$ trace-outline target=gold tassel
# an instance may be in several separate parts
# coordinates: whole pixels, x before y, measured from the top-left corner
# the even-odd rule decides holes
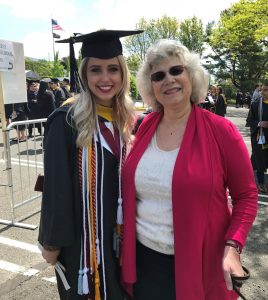
[[[98,271],[96,272],[95,285],[95,300],[101,300],[100,289],[100,284]]]

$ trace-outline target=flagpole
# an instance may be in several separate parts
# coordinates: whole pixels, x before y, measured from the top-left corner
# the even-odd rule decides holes
[[[52,13],[51,15],[51,29],[52,33],[53,45],[53,56],[55,62],[55,48],[54,39],[53,32],[52,17]]]

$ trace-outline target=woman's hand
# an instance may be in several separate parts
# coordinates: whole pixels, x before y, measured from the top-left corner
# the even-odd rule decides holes
[[[55,265],[57,261],[58,256],[60,252],[60,250],[46,250],[44,247],[42,250],[42,254],[43,258],[47,261],[46,262],[52,265]]]
[[[232,290],[233,288],[231,277],[231,275],[242,276],[244,276],[244,272],[240,261],[240,256],[236,249],[230,246],[225,246],[223,260],[222,264],[223,268],[224,276],[226,284],[228,290]]]
[[[260,123],[259,121],[260,127],[267,128],[268,128],[268,121],[261,121]]]

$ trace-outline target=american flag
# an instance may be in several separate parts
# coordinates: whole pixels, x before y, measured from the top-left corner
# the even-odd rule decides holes
[[[58,26],[58,22],[56,20],[52,19],[51,18],[52,24],[52,30],[62,30],[63,31],[62,27],[59,25]]]

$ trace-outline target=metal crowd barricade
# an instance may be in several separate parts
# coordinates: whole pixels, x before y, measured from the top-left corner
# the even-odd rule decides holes
[[[47,119],[41,119],[19,121],[9,124],[4,133],[6,149],[5,154],[5,163],[7,175],[7,182],[6,187],[8,188],[11,208],[11,220],[0,219],[0,223],[2,224],[29,229],[36,229],[38,225],[33,225],[19,222],[28,218],[35,213],[32,211],[40,212],[40,202],[36,209],[36,200],[41,200],[41,193],[33,191],[38,174],[43,174],[43,159],[44,155],[43,140],[44,129]],[[25,126],[25,131],[26,141],[19,141],[17,134],[20,126]],[[29,125],[32,126],[33,137],[30,138],[27,134],[29,130]],[[40,132],[38,136],[37,129],[40,128]],[[17,211],[19,211],[20,216],[19,217]]]

